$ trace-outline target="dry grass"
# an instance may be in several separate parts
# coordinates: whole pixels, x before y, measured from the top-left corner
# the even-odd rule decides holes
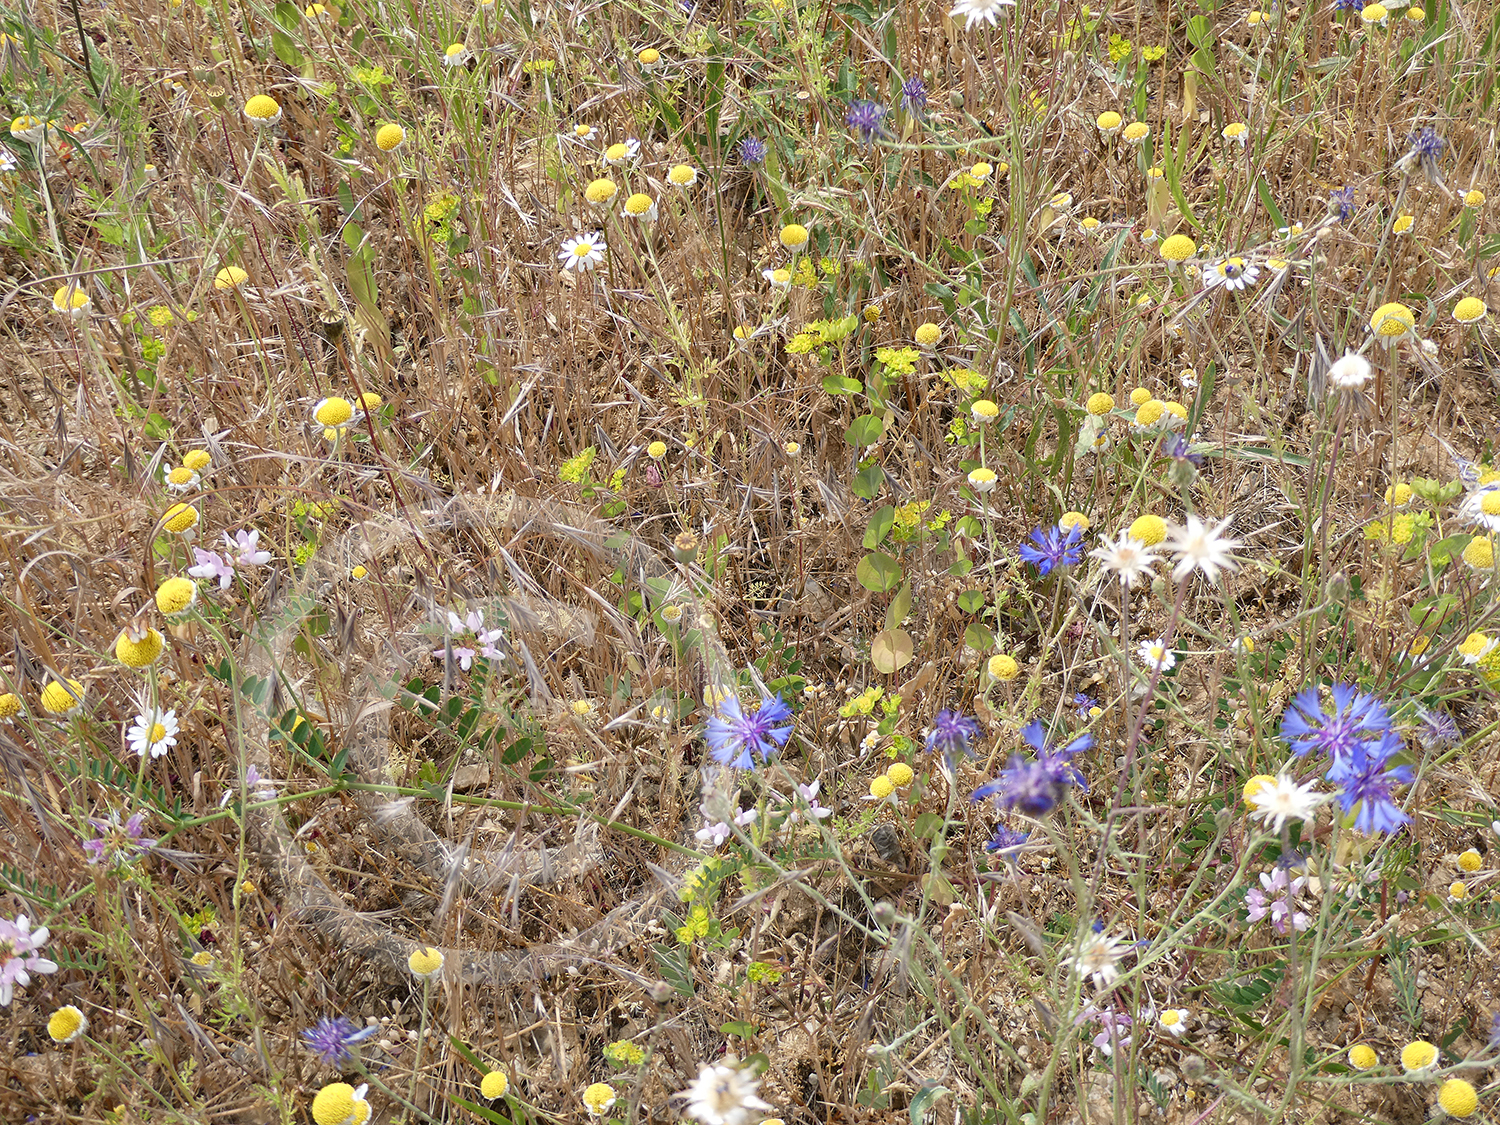
[[[940,7],[839,4],[512,6],[187,4],[1,14],[5,112],[54,122],[0,177],[0,479],[0,684],[21,710],[0,732],[0,916],[48,926],[56,969],[17,989],[0,1036],[5,1120],[311,1122],[314,1094],[340,1077],[302,1038],[324,1016],[380,1025],[343,1073],[370,1086],[375,1120],[584,1120],[584,1088],[611,1081],[617,1121],[673,1121],[700,1066],[729,1054],[761,1072],[759,1093],[786,1122],[1423,1121],[1445,1076],[1402,1076],[1401,1044],[1429,1038],[1490,1112],[1496,675],[1459,655],[1470,633],[1495,629],[1492,573],[1457,559],[1475,533],[1453,457],[1489,462],[1496,381],[1493,323],[1456,324],[1458,298],[1493,299],[1494,228],[1496,181],[1494,7],[1430,0],[1424,18],[1366,30],[1360,12],[1173,5],[1092,11],[1024,4],[969,32]],[[1243,783],[1289,761],[1277,727],[1294,692],[1353,682],[1391,707],[1413,770],[1403,831],[1362,835],[1328,811],[1280,836],[1244,816]],[[1013,862],[985,852],[997,820],[968,794],[1005,766],[1034,717],[1059,741],[1095,736],[1075,763],[1090,783],[1041,818],[1001,817],[1031,840]],[[1235,572],[1121,588],[1088,552],[1144,514],[1234,521]],[[722,692],[754,702],[777,689],[796,705],[795,733],[771,766],[716,771],[703,728]],[[241,528],[272,556],[167,620],[152,595]],[[1310,885],[1295,941],[1247,918],[1245,898],[1283,853]],[[1017,547],[1071,510],[1092,520],[1081,560],[1042,578]],[[1134,945],[1112,987],[1081,980],[1068,963],[1094,924]],[[978,716],[974,754],[948,773],[922,740],[944,707]],[[155,848],[91,864],[95,820],[136,812]],[[151,705],[173,709],[182,730],[160,758],[132,754],[124,731]],[[165,633],[165,653],[144,672],[123,667],[115,643],[136,614]],[[1134,421],[1136,387],[1184,405],[1188,445]],[[1413,335],[1390,350],[1372,338],[1371,313],[1392,300],[1413,310]],[[1328,387],[1328,365],[1348,349],[1366,353],[1376,374],[1358,393]],[[608,244],[597,270],[560,269],[563,240],[598,230]],[[1462,743],[1431,749],[1417,737],[1419,705],[1454,716]],[[504,631],[471,669],[449,611]],[[1242,293],[1205,286],[1206,272],[1239,253],[1260,272]],[[380,403],[326,436],[316,405],[369,394]],[[80,715],[49,716],[41,695],[62,677],[84,686]],[[89,1017],[84,1038],[54,1044],[47,1017],[69,1003]],[[1101,1009],[1135,1019],[1130,1045],[1097,1050]],[[890,107],[872,144],[845,123],[861,98]],[[715,845],[698,833],[733,803],[759,813]],[[162,475],[200,449],[212,463],[180,497]],[[415,982],[405,959],[428,944],[446,952],[440,980]],[[1104,110],[1151,126],[1143,146],[1100,130]],[[283,118],[260,129],[240,111],[258,93],[274,96]],[[1177,666],[1143,672],[1139,643],[1162,636]],[[867,795],[893,762],[914,774],[885,801]],[[198,512],[196,541],[164,526],[178,501]],[[1185,271],[1161,260],[1171,234],[1196,240]],[[830,817],[812,820],[795,787],[817,781]],[[50,307],[72,284],[91,299],[77,319]],[[1345,1055],[1363,1040],[1384,1064],[1361,1075]],[[508,1075],[506,1099],[479,1098],[485,1068]],[[584,193],[606,174],[620,190],[602,211]],[[657,204],[652,223],[622,214],[632,191]],[[1411,139],[1430,127],[1444,144],[1425,164]],[[923,79],[925,110],[900,106],[908,78]],[[639,156],[610,167],[604,149],[630,137]],[[1410,480],[1419,495],[1397,512],[1386,489]],[[811,230],[806,251],[782,244],[788,222]],[[1003,652],[1020,675],[996,682],[988,658]],[[394,152],[374,143],[388,122],[405,128]],[[1155,1017],[1188,1010],[1181,1039]]]

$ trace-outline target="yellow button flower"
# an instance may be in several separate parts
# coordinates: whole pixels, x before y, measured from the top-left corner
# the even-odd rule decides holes
[[[1107,111],[1097,116],[1096,125],[1105,136],[1111,136],[1118,132],[1122,126],[1122,117],[1117,111]]]
[[[148,666],[160,657],[165,647],[163,634],[155,628],[146,628],[143,632],[135,633],[130,627],[121,632],[116,642],[115,651],[116,658],[127,667],[137,669]]]
[[[1153,546],[1160,543],[1164,540],[1166,532],[1166,525],[1164,520],[1157,515],[1148,513],[1137,518],[1130,526],[1128,530],[1131,537],[1139,540],[1147,546]]]
[[[55,1010],[48,1021],[47,1028],[50,1038],[59,1043],[72,1042],[87,1031],[88,1021],[80,1009],[72,1005],[67,1005]]]
[[[1368,1070],[1379,1064],[1379,1059],[1374,1049],[1367,1044],[1360,1043],[1352,1047],[1348,1053],[1349,1064],[1359,1070]]]
[[[909,765],[903,762],[895,762],[886,770],[886,777],[898,788],[903,788],[911,783],[914,778],[914,771]]]
[[[1186,235],[1174,234],[1163,241],[1159,250],[1160,257],[1170,263],[1179,264],[1193,256],[1197,248],[1193,240]]]
[[[872,779],[869,786],[869,792],[872,797],[878,800],[882,800],[889,797],[895,790],[895,784],[891,778],[885,774],[881,774]]]
[[[988,660],[988,672],[993,679],[1002,682],[1009,682],[1015,680],[1019,674],[1019,666],[1016,660],[1008,654],[997,654]]]
[[[394,151],[404,143],[405,137],[405,130],[400,124],[392,122],[382,126],[376,131],[376,144],[381,151],[388,152]]]
[[[485,1099],[493,1101],[504,1096],[508,1088],[508,1078],[505,1072],[498,1070],[492,1070],[483,1077],[481,1084],[481,1094]]]
[[[275,99],[265,94],[258,94],[248,99],[243,108],[244,116],[254,125],[261,128],[268,128],[280,122],[283,116],[282,108]]]
[[[229,266],[219,270],[215,275],[214,284],[215,289],[221,291],[237,290],[248,281],[248,273],[243,269],[237,266]]]
[[[1440,1087],[1438,1101],[1440,1107],[1449,1116],[1462,1118],[1471,1116],[1476,1111],[1478,1102],[1476,1090],[1468,1081],[1456,1078],[1450,1078]]]
[[[194,605],[198,592],[196,584],[187,578],[179,577],[165,579],[158,587],[155,598],[159,610],[169,618],[186,612]]]
[[[1400,1058],[1403,1069],[1409,1073],[1425,1070],[1433,1065],[1438,1060],[1438,1052],[1436,1047],[1428,1041],[1417,1040],[1406,1044],[1402,1049]]]
[[[81,710],[84,693],[84,687],[79,681],[67,678],[66,683],[54,680],[48,683],[41,694],[41,704],[48,714],[55,716],[66,716],[74,714]]]
[[[1099,416],[1107,414],[1113,410],[1115,403],[1112,395],[1105,392],[1096,392],[1087,399],[1086,409],[1089,414]]]
[[[440,950],[430,947],[419,947],[409,955],[408,966],[413,975],[422,980],[433,980],[440,974],[444,963],[444,956]]]
[[[1463,324],[1471,324],[1483,319],[1487,313],[1486,305],[1479,297],[1467,296],[1460,300],[1455,306],[1452,314],[1455,320]]]
[[[1388,341],[1399,340],[1415,330],[1414,314],[1410,308],[1398,302],[1389,302],[1379,307],[1370,319],[1371,330],[1378,336]]]
[[[0,693],[0,723],[10,723],[21,713],[21,700],[14,692]]]
[[[195,472],[200,472],[211,464],[211,456],[203,450],[193,450],[185,454],[182,461],[183,467]]]
[[[1130,392],[1129,400],[1133,406],[1138,407],[1151,400],[1153,396],[1150,391],[1143,387],[1137,387]]]
[[[613,1087],[606,1083],[599,1082],[590,1085],[584,1092],[582,1098],[585,1107],[588,1113],[593,1116],[603,1116],[615,1103],[617,1095]]]
[[[189,505],[179,503],[171,506],[165,513],[163,517],[163,526],[172,533],[181,535],[192,531],[196,526],[199,520],[199,515],[196,509]]]
[[[1483,866],[1483,859],[1480,853],[1474,849],[1469,849],[1459,855],[1457,862],[1460,869],[1469,873],[1477,871]]]
[[[801,224],[793,223],[785,226],[781,229],[779,237],[783,246],[792,251],[798,251],[807,246],[810,237],[807,228]]]
[[[941,329],[935,323],[927,322],[919,326],[915,332],[915,340],[922,347],[934,347],[941,339]]]

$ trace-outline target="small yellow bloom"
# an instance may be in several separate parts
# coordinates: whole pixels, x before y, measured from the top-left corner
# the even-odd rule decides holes
[[[194,605],[198,592],[196,584],[187,578],[179,577],[165,579],[158,587],[155,598],[159,610],[169,618],[184,613]]]
[[[199,521],[199,515],[196,509],[189,505],[179,503],[171,506],[163,516],[163,525],[169,531],[175,534],[184,534],[193,530]]]
[[[982,425],[988,425],[997,419],[999,412],[997,404],[987,399],[978,399],[971,405],[970,410],[975,421]]]
[[[1365,6],[1361,11],[1361,19],[1366,26],[1378,25],[1382,27],[1386,25],[1389,15],[1388,9],[1382,4],[1377,2]]]
[[[79,320],[85,315],[91,305],[91,299],[87,292],[75,283],[71,283],[56,290],[52,302],[53,310]]]
[[[655,440],[650,443],[647,448],[648,455],[654,460],[660,460],[666,455],[667,449],[666,444],[660,440]]]
[[[383,152],[393,152],[405,142],[405,130],[400,124],[392,122],[382,126],[376,131],[376,146]]]
[[[0,693],[0,723],[10,723],[21,713],[21,700],[14,692]]]
[[[382,404],[384,399],[377,393],[368,391],[361,394],[357,401],[360,408],[366,411],[372,411],[378,409]]]
[[[1379,1059],[1374,1049],[1367,1044],[1360,1043],[1352,1047],[1348,1053],[1350,1065],[1359,1070],[1368,1070],[1379,1064]]]
[[[1460,869],[1467,873],[1472,873],[1479,870],[1483,865],[1483,859],[1480,853],[1475,849],[1469,849],[1459,855],[1457,862]]]
[[[1123,136],[1128,142],[1140,144],[1150,135],[1150,126],[1143,122],[1133,122],[1124,128]]]
[[[988,660],[988,672],[993,679],[1002,682],[1009,682],[1015,680],[1019,674],[1019,666],[1017,661],[1011,656],[1007,654],[997,654]]]
[[[1477,1108],[1478,1102],[1476,1090],[1469,1082],[1455,1077],[1445,1080],[1439,1090],[1438,1105],[1449,1116],[1462,1118],[1472,1116]]]
[[[1159,250],[1160,256],[1169,263],[1179,264],[1192,257],[1196,250],[1196,245],[1192,239],[1185,235],[1179,234],[1174,234],[1163,241]]]
[[[1405,305],[1398,302],[1389,302],[1379,307],[1371,317],[1370,322],[1371,330],[1383,339],[1392,342],[1404,337],[1415,330],[1415,318],[1411,309]]]
[[[585,1107],[588,1113],[593,1116],[603,1116],[615,1103],[617,1096],[613,1087],[606,1083],[599,1082],[590,1085],[584,1092],[582,1098]]]
[[[441,951],[432,947],[419,947],[409,955],[408,966],[413,975],[422,980],[434,980],[441,972],[445,958]]]
[[[356,580],[364,579],[368,574],[367,568],[362,565],[357,565],[350,570],[350,577]]]
[[[1122,116],[1116,111],[1107,111],[1100,114],[1096,120],[1096,125],[1103,134],[1111,136],[1118,132],[1122,125]]]
[[[55,1010],[48,1021],[47,1028],[50,1038],[59,1043],[70,1043],[86,1032],[88,1021],[80,1009],[72,1005],[67,1005]]]
[[[268,95],[258,94],[248,99],[243,108],[244,115],[252,124],[262,128],[269,128],[280,122],[283,112],[278,102]]]
[[[869,785],[869,794],[877,800],[882,800],[889,797],[895,790],[895,785],[892,779],[884,773],[873,778]]]
[[[362,1125],[371,1117],[371,1108],[364,1096],[367,1086],[362,1085],[357,1089],[342,1081],[324,1086],[313,1099],[312,1115],[316,1125]]]
[[[1077,511],[1067,511],[1059,518],[1058,527],[1064,531],[1077,527],[1081,533],[1087,531],[1091,525],[1091,521],[1084,513]]]
[[[160,657],[165,647],[163,634],[155,628],[146,628],[142,634],[132,637],[132,629],[128,628],[121,632],[116,642],[115,651],[116,658],[127,667],[137,669],[148,666]]]
[[[1387,489],[1384,498],[1386,504],[1398,507],[1404,506],[1410,502],[1414,494],[1410,485],[1404,482],[1400,482]]]
[[[492,1070],[483,1077],[480,1088],[482,1096],[486,1099],[493,1101],[504,1096],[508,1088],[508,1078],[505,1072],[498,1070]]]
[[[1483,319],[1487,313],[1486,305],[1479,297],[1467,296],[1460,300],[1455,306],[1452,314],[1455,320],[1463,324],[1471,324]]]
[[[1130,526],[1128,530],[1131,537],[1139,540],[1147,546],[1153,546],[1160,543],[1164,540],[1166,532],[1166,523],[1160,516],[1148,513],[1137,518]]]
[[[941,330],[935,323],[925,322],[917,328],[914,335],[917,343],[923,347],[934,347],[941,339]]]
[[[781,229],[779,237],[783,246],[795,252],[806,247],[809,241],[809,233],[806,227],[800,224],[794,223],[785,226]]]
[[[638,62],[644,69],[654,69],[660,65],[661,61],[661,56],[659,51],[653,48],[647,48],[640,51],[637,56]]]
[[[985,162],[976,162],[969,170],[967,174],[972,179],[977,182],[982,182],[992,174],[994,170],[990,164]]]
[[[696,169],[686,164],[679,164],[674,166],[669,170],[667,180],[671,185],[681,188],[692,186],[696,181],[698,173]]]
[[[1245,123],[1235,122],[1226,126],[1221,134],[1225,140],[1237,143],[1243,147],[1247,144],[1249,132]]]
[[[615,196],[618,191],[617,185],[611,180],[607,178],[599,178],[591,182],[586,189],[585,198],[588,203],[597,207],[608,204]]]
[[[237,266],[227,266],[216,273],[214,281],[214,289],[221,291],[237,290],[248,281],[248,273],[243,269]]]
[[[81,710],[84,693],[84,687],[79,681],[67,678],[66,683],[54,680],[48,683],[41,694],[41,705],[51,716],[68,716]]]
[[[1133,406],[1139,407],[1150,401],[1154,397],[1149,390],[1143,387],[1137,387],[1130,392],[1129,400]]]
[[[1416,1040],[1403,1046],[1400,1057],[1403,1069],[1409,1073],[1425,1070],[1433,1065],[1438,1060],[1438,1052],[1436,1047],[1428,1041]]]
[[[1449,900],[1455,902],[1461,902],[1466,900],[1469,896],[1469,892],[1466,884],[1461,881],[1455,881],[1450,884],[1449,893]]]
[[[1113,410],[1115,404],[1112,395],[1105,392],[1096,392],[1087,399],[1086,409],[1089,414],[1099,416],[1107,414]]]
[[[1463,202],[1464,206],[1475,209],[1483,206],[1486,201],[1486,196],[1480,189],[1470,189],[1463,197]]]
[[[886,777],[898,788],[903,788],[911,783],[914,778],[914,770],[905,762],[895,762],[886,770]]]
[[[657,215],[657,206],[650,196],[643,193],[634,193],[627,198],[624,207],[625,214],[630,217],[648,221],[655,219]]]
[[[1138,408],[1135,418],[1135,424],[1140,427],[1148,427],[1157,423],[1161,418],[1165,410],[1165,404],[1159,400],[1151,399]]]
[[[325,427],[336,427],[348,423],[353,414],[352,404],[344,398],[335,396],[323,399],[315,407],[313,413],[314,421]]]
[[[1408,8],[1405,14],[1406,19],[1414,23],[1421,24],[1425,22],[1426,18],[1426,14],[1423,8],[1417,6],[1413,6]]]
[[[971,471],[967,476],[969,484],[978,492],[982,494],[987,493],[993,490],[997,481],[997,475],[991,468],[981,466]]]
[[[182,462],[183,466],[194,472],[200,472],[211,464],[211,456],[203,450],[192,450],[184,455]]]
[[[1463,551],[1462,558],[1465,563],[1476,570],[1493,570],[1495,563],[1494,541],[1492,537],[1484,536],[1473,538]]]
[[[1410,233],[1414,225],[1414,217],[1409,214],[1401,214],[1394,222],[1392,226],[1392,233],[1396,235],[1401,235]]]

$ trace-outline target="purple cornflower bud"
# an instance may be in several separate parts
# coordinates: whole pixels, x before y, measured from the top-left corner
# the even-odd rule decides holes
[[[977,721],[964,715],[959,710],[943,709],[935,716],[932,730],[925,739],[928,752],[941,753],[950,766],[958,753],[971,757],[971,743],[981,734]]]
[[[738,143],[738,154],[741,161],[748,164],[760,164],[765,158],[767,154],[767,147],[765,142],[755,137],[745,137]]]
[[[322,1017],[315,1026],[304,1031],[303,1037],[309,1047],[325,1064],[341,1069],[351,1060],[353,1047],[377,1033],[380,1029],[378,1024],[359,1029],[348,1017]]]
[[[885,107],[876,102],[868,100],[857,100],[851,104],[846,117],[846,122],[858,135],[862,145],[870,145],[885,133],[882,122],[888,111]]]
[[[1342,189],[1331,192],[1330,205],[1336,209],[1339,222],[1346,223],[1353,217],[1356,211],[1354,200],[1354,186],[1347,186]]]
[[[905,107],[910,112],[919,114],[924,110],[928,99],[928,95],[924,81],[919,77],[911,77],[904,82],[902,88],[902,100]]]

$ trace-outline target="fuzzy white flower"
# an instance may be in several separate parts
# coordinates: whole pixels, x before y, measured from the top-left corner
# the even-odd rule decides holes
[[[1369,361],[1357,353],[1349,352],[1330,365],[1327,374],[1329,383],[1338,389],[1353,390],[1361,389],[1371,376],[1372,370]]]
[[[950,10],[949,17],[956,18],[961,15],[966,18],[965,31],[972,30],[977,23],[987,23],[993,26],[997,24],[1001,9],[1015,6],[1014,0],[958,0],[957,4]]]
[[[1220,286],[1230,290],[1244,290],[1254,284],[1259,275],[1259,269],[1255,264],[1246,262],[1242,257],[1233,256],[1213,263],[1204,270],[1204,282],[1210,288]]]
[[[604,240],[601,234],[593,233],[569,239],[563,243],[559,258],[563,263],[563,269],[575,271],[585,271],[591,269],[604,260]]]
[[[1211,582],[1216,582],[1221,571],[1234,571],[1238,565],[1231,557],[1232,550],[1241,545],[1240,541],[1228,538],[1224,534],[1231,520],[1227,519],[1212,527],[1193,515],[1189,515],[1185,526],[1175,525],[1168,530],[1166,547],[1176,555],[1177,562],[1172,574],[1175,581],[1182,581],[1197,569]]]
[[[1271,782],[1262,783],[1249,799],[1255,810],[1252,815],[1262,820],[1271,830],[1279,832],[1288,820],[1307,821],[1313,817],[1326,796],[1315,792],[1315,780],[1299,786],[1287,773],[1281,773]]]
[[[1190,1014],[1188,1009],[1183,1008],[1175,1009],[1169,1008],[1163,1010],[1159,1013],[1157,1021],[1159,1026],[1166,1032],[1176,1038],[1180,1038],[1186,1030],[1186,1020]]]
[[[1102,546],[1090,552],[1091,557],[1098,559],[1106,570],[1117,576],[1125,588],[1132,588],[1136,581],[1150,574],[1159,557],[1152,548],[1126,531],[1121,532],[1117,541],[1112,542],[1106,537],[1101,539]]]
[[[748,1076],[748,1072],[732,1066],[704,1064],[698,1076],[689,1087],[678,1095],[687,1099],[686,1114],[707,1125],[745,1125],[762,1117],[760,1111],[770,1110],[771,1106],[756,1096],[758,1080]]]
[[[148,750],[153,759],[161,757],[175,744],[179,726],[174,709],[163,712],[154,709],[143,711],[137,715],[134,724],[126,731],[129,749],[138,756],[144,756]]]

